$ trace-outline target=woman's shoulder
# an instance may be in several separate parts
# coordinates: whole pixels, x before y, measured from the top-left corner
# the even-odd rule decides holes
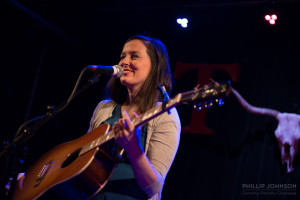
[[[161,122],[171,121],[175,123],[180,125],[180,120],[176,107],[174,107],[170,109],[169,112],[167,111],[161,114],[152,120],[151,120],[153,124]],[[162,103],[163,102],[159,102],[154,106],[156,107],[161,105]]]
[[[106,100],[101,100],[96,107],[94,111],[94,114],[99,113],[101,110],[101,113],[104,113],[109,112],[114,109],[115,106],[117,105],[116,102],[110,99],[104,99]]]
[[[113,110],[117,104],[112,100],[108,99],[100,101],[94,110],[93,115],[90,121],[90,126],[89,131],[90,131],[99,126],[101,123],[112,115]]]
[[[116,102],[111,99],[104,99],[106,100],[102,100],[98,103],[97,108],[100,107],[109,107],[117,105],[116,104]]]

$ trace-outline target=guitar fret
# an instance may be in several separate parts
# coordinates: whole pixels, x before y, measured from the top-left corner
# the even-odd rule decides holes
[[[79,154],[79,156],[80,156],[88,151],[88,149],[89,143],[85,145],[84,145],[81,150]]]
[[[104,135],[103,136],[96,139],[90,142],[83,146],[81,150],[79,155],[83,155],[83,154],[88,152],[89,151],[102,144],[106,141],[113,138],[114,137],[114,133],[112,130],[111,132]]]
[[[96,141],[92,141],[90,145],[89,144],[89,149],[92,149],[95,142]]]
[[[149,110],[141,116],[138,117],[140,118],[136,118],[133,122],[134,125],[136,126],[140,126],[144,124],[150,120],[154,117],[159,113],[160,113],[161,109],[162,106],[160,105],[158,106],[153,108]]]
[[[102,137],[98,138],[96,143],[97,145],[98,146],[101,142],[101,138]]]

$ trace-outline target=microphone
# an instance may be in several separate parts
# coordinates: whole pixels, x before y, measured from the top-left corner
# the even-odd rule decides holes
[[[122,67],[118,65],[111,66],[95,65],[88,65],[87,68],[88,70],[101,73],[102,74],[108,74],[114,76],[115,78],[119,78],[123,75],[124,71]]]

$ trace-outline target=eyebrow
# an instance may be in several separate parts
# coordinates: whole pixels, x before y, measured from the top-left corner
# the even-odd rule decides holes
[[[122,52],[121,55],[125,54],[126,53],[134,54],[135,53],[139,53],[139,51],[129,51],[127,52]]]

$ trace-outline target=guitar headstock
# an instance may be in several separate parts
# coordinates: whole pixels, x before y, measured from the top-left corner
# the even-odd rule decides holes
[[[231,85],[229,81],[220,83],[214,82],[201,88],[197,87],[193,90],[178,94],[173,98],[168,101],[164,107],[161,105],[153,108],[149,110],[139,117],[134,119],[133,123],[136,127],[140,126],[148,121],[161,114],[180,104],[194,103],[194,107],[199,110],[203,107],[209,108],[208,107],[212,106],[213,102],[220,104],[218,105],[223,105],[222,97],[228,96],[231,91]]]
[[[194,103],[194,108],[198,110],[200,110],[203,108],[208,108],[212,106],[214,104],[223,105],[224,103],[222,99],[222,98],[226,97],[230,94],[231,90],[231,85],[230,81],[218,83],[213,81],[213,82],[200,88],[199,87],[199,86],[195,87],[194,90],[193,90],[178,94],[175,98],[171,100],[170,103],[175,103],[171,101],[176,101],[177,104],[187,104]]]

